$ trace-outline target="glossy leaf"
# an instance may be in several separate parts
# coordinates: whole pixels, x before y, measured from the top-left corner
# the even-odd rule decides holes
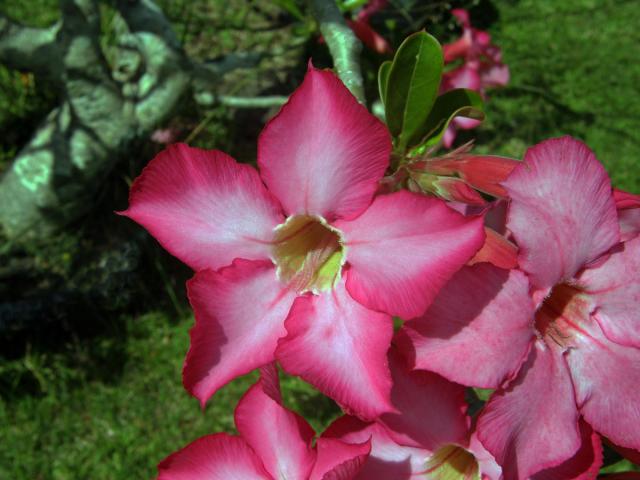
[[[425,32],[418,32],[410,36],[402,43],[395,56],[389,72],[385,96],[385,112],[388,126],[391,133],[397,140],[400,150],[404,150],[408,144],[409,139],[414,138],[419,131],[423,131],[423,126],[437,97],[443,69],[443,55],[441,46],[435,38]]]
[[[409,139],[408,146],[412,146],[426,142],[428,145],[432,145],[440,141],[450,123],[455,117],[459,116],[477,120],[483,120],[484,118],[482,97],[476,92],[468,89],[455,89],[444,93],[436,99],[428,116],[421,129],[415,132],[414,136]]]
[[[380,66],[378,73],[378,85],[380,97],[383,104],[385,104],[386,100],[386,93],[389,75],[392,64],[392,61],[384,61]]]

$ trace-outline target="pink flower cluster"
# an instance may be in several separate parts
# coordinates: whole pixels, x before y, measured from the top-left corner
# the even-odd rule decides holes
[[[234,412],[238,435],[216,434],[200,438],[160,463],[160,479],[477,479],[594,479],[602,462],[601,437],[624,449],[640,450],[640,327],[640,197],[613,190],[605,170],[585,144],[568,137],[548,140],[528,150],[523,161],[495,162],[498,177],[479,173],[492,161],[468,156],[429,166],[466,176],[469,184],[503,198],[466,207],[406,189],[389,193],[378,188],[389,167],[391,141],[385,126],[360,105],[332,73],[310,68],[302,84],[259,136],[257,168],[238,163],[224,153],[174,145],[159,154],[135,181],[125,215],[143,225],[167,250],[196,270],[187,290],[196,319],[183,372],[184,387],[203,404],[231,379],[260,368],[262,378],[245,394]],[[317,438],[305,420],[282,406],[276,364],[286,373],[300,377],[337,402],[346,413]],[[465,386],[495,390],[480,412],[470,415],[465,397]],[[393,316],[406,321],[394,334]]]
[[[441,93],[458,88],[465,88],[480,92],[484,97],[487,89],[506,86],[510,78],[509,67],[502,62],[502,53],[499,47],[491,43],[491,38],[488,32],[472,27],[468,12],[463,9],[455,9],[451,11],[462,27],[462,36],[457,40],[451,43],[443,45],[444,60],[446,64],[454,65],[454,68],[444,72],[441,87]],[[452,145],[455,139],[457,129],[474,129],[481,123],[477,120],[459,117],[454,119],[444,135],[443,144],[447,149]]]

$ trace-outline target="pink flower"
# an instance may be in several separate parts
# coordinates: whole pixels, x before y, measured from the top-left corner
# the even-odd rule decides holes
[[[370,442],[366,439],[360,443],[347,443],[336,439],[319,437],[314,445],[315,433],[303,418],[282,406],[277,371],[274,365],[263,369],[261,379],[247,391],[236,407],[235,424],[240,436],[221,433],[204,436],[160,462],[158,480],[228,480],[232,478],[245,478],[271,480],[282,479],[318,480],[332,478],[348,480],[355,477],[370,452]]]
[[[468,12],[463,9],[453,9],[452,13],[462,25],[463,31],[461,38],[449,44],[443,46],[445,65],[462,59],[463,64],[444,73],[441,85],[441,93],[457,88],[467,88],[485,94],[486,89],[504,86],[509,82],[510,75],[508,67],[502,62],[502,54],[500,49],[491,43],[489,32],[476,29],[471,26]],[[456,137],[456,129],[474,129],[481,123],[477,120],[462,118],[455,118],[445,133],[442,144],[449,149]]]
[[[640,233],[640,196],[629,193],[618,189],[614,189],[614,197],[618,214],[621,232],[621,239],[624,241],[631,239]]]
[[[363,480],[406,480],[422,478],[443,479],[453,478],[470,479],[482,478],[488,480],[497,480],[501,478],[501,470],[493,458],[469,430],[470,420],[465,413],[467,406],[464,399],[464,388],[447,381],[435,373],[410,371],[393,348],[390,355],[390,364],[394,382],[391,399],[398,412],[381,415],[374,423],[366,423],[351,416],[343,416],[331,425],[323,435],[356,444],[371,439],[371,452],[357,478]]]
[[[373,14],[386,7],[388,0],[373,0],[368,2],[366,6],[357,14],[354,20],[346,20],[349,26],[360,40],[370,49],[380,54],[388,54],[393,52],[393,50],[385,38],[373,29],[369,23],[369,19]]]
[[[387,128],[358,103],[334,74],[310,67],[303,83],[260,135],[258,149],[259,173],[250,166],[239,164],[223,153],[175,145],[157,155],[132,186],[129,209],[123,213],[144,226],[170,252],[198,271],[187,287],[196,318],[183,373],[184,386],[204,404],[208,398],[229,381],[277,359],[289,374],[299,375],[346,408],[367,419],[389,409],[390,375],[385,361],[393,330],[391,315],[408,318],[422,314],[442,286],[483,244],[482,218],[466,218],[447,208],[443,201],[404,191],[373,197],[388,165],[391,145]]]
[[[585,144],[568,137],[545,141],[526,152],[524,163],[516,168],[503,185],[511,199],[506,226],[519,246],[518,261],[521,270],[503,270],[485,263],[462,269],[442,291],[424,316],[407,323],[399,341],[417,368],[428,369],[465,385],[497,389],[478,419],[478,437],[504,468],[505,479],[554,478],[548,470],[566,467],[567,462],[577,461],[583,470],[572,467],[574,476],[560,476],[556,478],[593,478],[599,464],[599,444],[591,429],[625,448],[640,449],[640,404],[634,400],[640,380],[640,335],[638,311],[640,306],[640,236],[621,243],[614,196],[605,170]]]

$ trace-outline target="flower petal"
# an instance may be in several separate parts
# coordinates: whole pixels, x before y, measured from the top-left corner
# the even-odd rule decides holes
[[[596,259],[619,241],[619,231],[616,212],[609,179],[606,172],[591,150],[581,142],[570,137],[562,137],[545,141],[529,149],[525,155],[524,163],[517,167],[503,184],[511,198],[507,227],[511,230],[520,249],[519,260],[520,266],[528,273],[537,289],[548,288],[564,280],[570,280],[583,266]]]
[[[260,479],[271,480],[270,476],[264,469],[260,461],[252,450],[243,439],[223,433],[201,437],[168,457],[158,465],[159,476],[158,480],[223,480],[255,480]]]
[[[350,268],[347,273],[347,289],[354,298],[369,308],[405,318],[411,318],[422,314],[448,279],[469,260],[482,245],[484,240],[484,231],[481,217],[465,217],[447,207],[443,201],[406,191],[400,191],[393,194],[378,196],[367,210],[355,220],[336,222],[335,226],[341,230],[345,239],[346,257]]]
[[[343,416],[334,422],[322,436],[335,437],[349,443],[359,443],[371,439],[371,451],[356,480],[411,480],[417,478],[417,474],[423,473],[425,469],[425,463],[431,452],[424,449],[402,446],[395,442],[384,427],[376,423],[367,424],[351,416]]]
[[[284,322],[296,293],[284,289],[275,276],[275,267],[269,262],[238,260],[231,266],[218,271],[206,270],[199,272],[188,283],[188,293],[191,304],[195,312],[196,322],[191,332],[191,344],[186,359],[183,372],[183,381],[186,389],[199,399],[202,405],[222,386],[237,376],[245,374],[274,360],[274,354],[278,339],[286,335]]]
[[[202,150],[182,144],[175,144],[158,154],[143,171],[132,186],[129,200],[130,206],[123,214],[145,227],[160,243],[164,248],[195,270],[207,268],[216,269],[230,264],[235,258],[266,259],[270,256],[270,247],[268,243],[272,239],[274,227],[284,220],[279,205],[264,187],[256,170],[249,166],[240,164],[222,152]]]
[[[261,133],[258,144],[258,162],[262,177],[271,192],[280,199],[287,215],[302,214],[321,215],[330,221],[338,217],[353,218],[367,207],[388,165],[391,148],[390,138],[386,127],[360,104],[333,73],[316,69],[310,66],[302,85],[293,93],[289,101],[275,118],[270,121]]]
[[[315,432],[302,417],[286,409],[264,391],[261,379],[247,391],[238,404],[235,413],[235,424],[241,436],[256,453],[271,476],[276,479],[282,478],[301,479],[308,478],[316,460],[316,454],[312,446]]]
[[[640,314],[638,310],[640,306],[640,236],[626,242],[617,247],[604,263],[594,268],[587,269],[580,275],[579,280],[585,290],[594,301],[597,306],[596,317],[604,332],[609,339],[620,344],[640,348]]]
[[[298,375],[350,411],[365,419],[371,419],[386,411],[392,410],[389,398],[391,387],[391,381],[386,355],[393,331],[391,319],[388,315],[368,310],[350,297],[342,281],[330,292],[319,295],[309,295],[297,298],[285,323],[288,335],[278,343],[276,356],[285,371],[291,374]]]
[[[398,343],[417,368],[436,372],[451,380],[465,385],[486,388],[496,388],[516,374],[527,355],[534,333],[532,322],[534,311],[528,292],[529,284],[525,275],[516,270],[507,271],[485,263],[460,270],[443,289],[425,314],[416,320],[406,322],[398,337]]]
[[[479,263],[487,262],[504,269],[513,269],[518,267],[517,258],[517,247],[505,237],[489,227],[485,227],[485,241],[482,247],[467,264],[472,265]]]
[[[571,458],[557,466],[540,472],[532,477],[532,480],[591,480],[597,477],[600,468],[603,462],[602,445],[599,437],[586,422],[580,419],[581,446],[577,453]]]
[[[624,447],[640,450],[640,403],[635,401],[640,380],[640,349],[620,345],[611,341],[605,336],[596,322],[585,321],[581,325],[583,334],[574,334],[575,348],[568,350],[567,359],[575,391],[577,404],[584,418],[593,428],[616,444]]]
[[[369,455],[371,448],[371,442],[366,440],[361,443],[350,444],[334,438],[324,438],[320,437],[317,442],[317,461],[311,474],[308,480],[350,480],[354,478],[362,468]]]
[[[490,398],[478,420],[477,428],[479,439],[502,467],[505,480],[523,480],[540,471],[560,464],[573,456],[581,445],[578,423],[578,415],[568,370],[560,354],[552,351],[541,341],[536,341],[525,364],[516,378],[504,389],[500,389]]]
[[[468,435],[466,411],[467,407],[464,397],[464,387],[448,381],[438,375],[429,372],[409,370],[397,352],[392,348],[389,355],[393,384],[391,395],[392,402],[398,413],[384,413],[378,420],[387,427],[392,438],[399,444],[433,451],[446,444],[465,444]]]

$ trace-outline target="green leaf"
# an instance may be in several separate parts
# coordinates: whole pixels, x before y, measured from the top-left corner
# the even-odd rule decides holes
[[[457,116],[478,120],[484,120],[483,103],[481,96],[476,91],[465,89],[455,89],[444,93],[436,99],[428,116],[421,129],[415,132],[414,136],[408,142],[409,146],[425,143],[430,146],[440,141],[451,121]]]
[[[392,65],[392,61],[384,61],[380,66],[378,73],[378,85],[380,97],[383,104],[385,104],[386,100],[386,92],[390,70]]]
[[[385,112],[388,126],[392,135],[398,138],[398,146],[402,151],[406,148],[408,140],[415,136],[415,132],[419,130],[428,116],[437,96],[441,79],[444,61],[441,47],[435,38],[425,32],[418,32],[407,37],[398,50],[389,71],[385,96]]]

